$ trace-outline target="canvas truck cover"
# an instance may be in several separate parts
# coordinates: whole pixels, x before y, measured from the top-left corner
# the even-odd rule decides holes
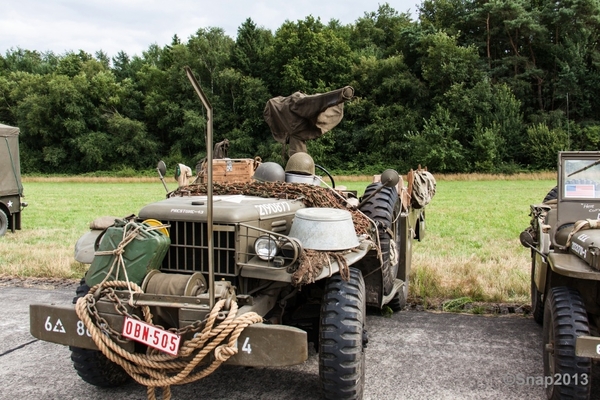
[[[289,144],[288,156],[298,152],[306,152],[306,141],[318,138],[335,127],[343,117],[343,103],[353,98],[354,90],[350,85],[339,89],[322,94],[308,95],[301,92],[296,92],[286,97],[279,96],[268,100],[263,113],[264,118],[270,128],[275,140],[283,144]]]
[[[0,124],[0,197],[10,195],[23,194],[23,187],[21,181],[20,169],[19,148],[18,135],[19,137],[19,128],[6,125]]]

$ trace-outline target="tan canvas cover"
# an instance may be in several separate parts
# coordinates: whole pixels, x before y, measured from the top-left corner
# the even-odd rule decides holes
[[[286,97],[279,96],[271,99],[266,104],[263,115],[265,120],[269,126],[275,140],[283,144],[289,144],[288,156],[300,151],[306,152],[305,141],[318,138],[335,127],[343,117],[343,103],[353,98],[354,90],[350,85],[346,87],[322,94],[308,95],[298,92]]]
[[[0,196],[23,194],[23,188],[21,182],[20,170],[19,149],[18,137],[19,133],[19,128],[6,125],[0,124]]]
[[[420,169],[415,171],[411,200],[412,206],[417,209],[423,208],[429,204],[436,192],[436,181],[433,175],[429,172],[425,170]]]

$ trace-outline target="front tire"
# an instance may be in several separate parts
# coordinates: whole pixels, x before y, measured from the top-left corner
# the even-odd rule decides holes
[[[364,390],[365,370],[365,349],[367,340],[365,326],[365,319],[366,309],[364,281],[360,270],[350,267],[350,278],[348,282],[344,281],[339,274],[330,278],[326,285],[321,312],[319,332],[319,369],[320,385],[325,399],[331,400],[350,399],[362,399]]]
[[[575,356],[575,344],[577,337],[590,334],[588,319],[584,304],[577,290],[566,287],[557,287],[550,290],[545,302],[543,322],[543,340],[544,374],[547,379],[557,383],[560,378],[562,385],[549,384],[546,390],[547,398],[555,400],[562,399],[589,399],[591,386],[591,362],[590,358]]]
[[[70,346],[71,358],[74,368],[81,379],[89,384],[100,387],[114,387],[121,386],[130,380],[129,375],[118,365],[109,360],[101,351],[79,348]]]
[[[89,384],[100,387],[114,387],[123,385],[129,381],[130,377],[122,367],[108,359],[100,350],[92,350],[70,346],[71,358],[74,368],[81,379]],[[79,298],[85,296],[91,288],[85,282],[85,277],[80,282],[79,286],[76,290],[76,294],[72,303],[76,303]]]

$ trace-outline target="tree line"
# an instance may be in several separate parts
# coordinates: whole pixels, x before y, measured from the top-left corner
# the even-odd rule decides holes
[[[298,21],[285,21],[274,33],[256,25],[250,18],[239,27],[235,41],[217,27],[201,28],[184,42],[176,34],[168,46],[151,45],[140,55],[131,56],[122,51],[110,59],[106,53],[67,52],[61,55],[15,48],[0,57],[0,122],[20,128],[22,170],[26,173],[83,173],[102,170],[149,170],[162,158],[172,165],[179,162],[193,165],[205,156],[206,114],[184,73],[184,66],[190,66],[213,105],[215,142],[227,138],[230,158],[255,158],[283,163],[280,144],[274,141],[262,115],[267,99],[300,91],[311,95],[352,85],[356,97],[344,107],[344,119],[334,130],[307,145],[316,162],[337,173],[377,174],[387,167],[405,171],[420,164],[437,173],[466,172],[510,173],[515,171],[554,169],[558,150],[598,150],[600,141],[600,6],[598,0],[424,0],[416,20],[386,4],[345,26],[335,19],[325,23],[310,16]]]

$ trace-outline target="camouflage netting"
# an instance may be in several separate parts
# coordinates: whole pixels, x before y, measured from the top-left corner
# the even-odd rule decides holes
[[[346,251],[330,251],[328,252],[312,250],[304,250],[301,256],[300,256],[298,269],[292,274],[292,279],[291,281],[294,286],[300,286],[312,283],[321,273],[325,265],[333,261],[338,262],[340,276],[347,281],[349,280],[349,270],[347,262],[343,255]]]
[[[254,181],[246,183],[229,183],[225,184],[213,183],[213,195],[243,195],[292,200],[299,200],[303,202],[306,207],[333,208],[343,209],[351,212],[355,229],[357,235],[370,234],[369,227],[370,223],[367,217],[362,213],[357,210],[349,209],[341,198],[335,195],[330,189],[318,186],[304,184],[280,182],[260,182]],[[192,184],[173,191],[169,196],[207,195],[207,184]]]

